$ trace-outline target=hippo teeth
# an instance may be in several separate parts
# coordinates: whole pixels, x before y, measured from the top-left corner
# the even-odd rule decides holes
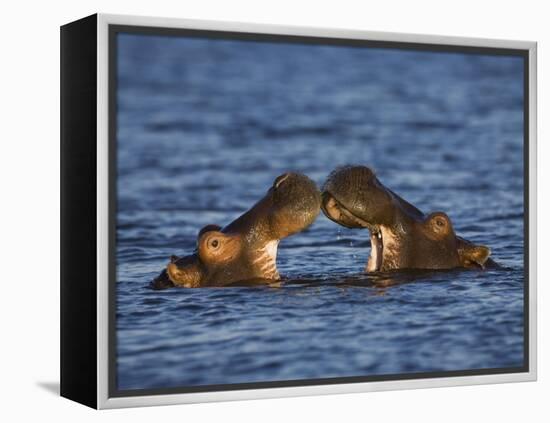
[[[383,242],[381,230],[378,228],[371,228],[371,251],[370,256],[367,263],[366,272],[374,272],[379,271],[382,265],[383,253]]]

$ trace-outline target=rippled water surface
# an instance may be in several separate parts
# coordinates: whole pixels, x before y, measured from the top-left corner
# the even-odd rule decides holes
[[[283,380],[510,367],[523,365],[523,64],[521,58],[444,53],[126,35],[119,35],[118,99],[117,334],[117,384],[119,389],[142,389]],[[441,210],[449,214],[459,236],[490,246],[494,258],[507,269],[488,271],[415,272],[369,276],[361,274],[370,250],[368,231],[344,229],[321,215],[307,231],[281,241],[277,260],[280,273],[288,279],[279,286],[151,290],[146,285],[164,267],[170,255],[193,251],[198,230],[206,224],[228,224],[261,198],[276,176],[288,170],[304,172],[320,185],[335,166],[349,163],[372,166],[383,183],[425,212]]]

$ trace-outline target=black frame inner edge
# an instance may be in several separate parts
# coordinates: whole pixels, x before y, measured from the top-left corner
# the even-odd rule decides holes
[[[466,376],[523,373],[529,372],[529,111],[529,50],[489,47],[481,47],[390,41],[374,41],[370,40],[239,32],[109,24],[108,29],[108,67],[109,161],[108,165],[109,181],[109,256],[108,323],[109,327],[108,340],[108,394],[109,398],[152,395],[159,395],[258,389],[357,383]],[[524,362],[522,367],[476,369],[453,371],[440,371],[397,374],[273,381],[175,387],[166,388],[118,390],[117,384],[116,305],[116,235],[117,193],[116,189],[117,165],[117,39],[118,33],[142,35],[222,39],[259,42],[313,44],[353,47],[362,47],[435,52],[522,57],[524,62],[523,82],[524,132],[523,156],[524,160],[524,305],[523,313],[524,329]]]

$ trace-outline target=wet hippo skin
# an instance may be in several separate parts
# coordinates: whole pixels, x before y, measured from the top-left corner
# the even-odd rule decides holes
[[[476,245],[456,235],[450,218],[444,212],[434,212],[427,215],[382,184],[370,168],[362,166],[346,166],[334,170],[327,179],[323,187],[321,208],[328,218],[345,227],[352,228],[366,228],[370,231],[371,253],[364,271],[373,272],[400,269],[438,269],[499,267],[490,257],[490,249],[482,245]]]
[[[305,175],[294,173],[286,173],[276,178],[264,197],[249,210],[224,228],[216,225],[207,225],[198,232],[196,249],[192,254],[182,257],[172,256],[166,268],[151,283],[152,289],[161,289],[176,286],[191,288],[213,286],[226,286],[236,282],[258,280],[272,281],[280,279],[276,264],[277,249],[280,240],[302,231],[312,224],[320,212],[320,193],[315,183]]]

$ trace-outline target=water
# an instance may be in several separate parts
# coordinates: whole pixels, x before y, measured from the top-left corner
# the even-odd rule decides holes
[[[510,367],[523,365],[523,64],[519,58],[490,56],[142,36],[119,35],[117,278],[117,383],[119,389],[143,389],[267,381]],[[443,210],[450,216],[458,235],[489,246],[505,270],[402,273],[372,276],[361,274],[371,249],[367,231],[344,229],[321,215],[307,231],[281,241],[277,263],[280,273],[288,279],[280,286],[197,289],[148,290],[146,285],[165,266],[170,255],[192,252],[198,230],[206,224],[228,224],[263,196],[275,177],[288,170],[304,172],[321,185],[332,168],[346,163],[371,165],[383,183],[425,212]]]

